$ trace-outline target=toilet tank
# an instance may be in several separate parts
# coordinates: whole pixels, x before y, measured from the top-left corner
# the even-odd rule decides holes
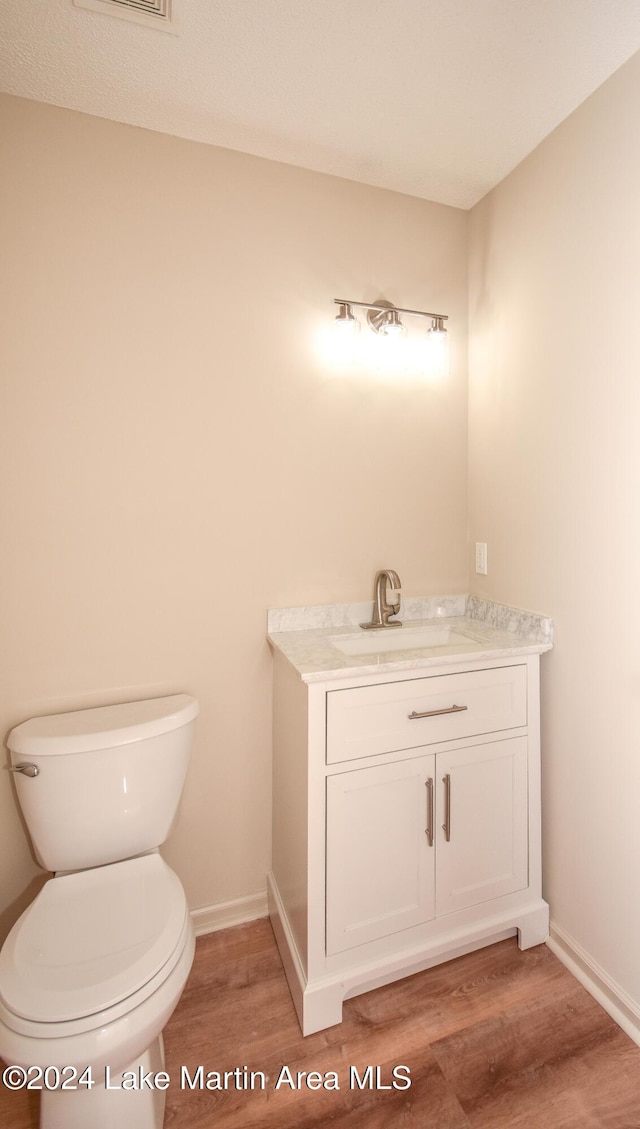
[[[197,700],[185,693],[171,696],[30,719],[12,730],[7,741],[13,766],[27,764],[35,766],[37,775],[14,774],[18,797],[37,857],[42,866],[51,871],[86,869],[132,857],[162,845],[173,826],[185,780],[199,706]]]

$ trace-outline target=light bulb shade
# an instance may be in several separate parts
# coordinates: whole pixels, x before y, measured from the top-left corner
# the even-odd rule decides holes
[[[396,310],[391,309],[385,316],[386,319],[379,331],[386,336],[397,336],[405,332],[405,329]]]
[[[353,313],[350,305],[345,303],[340,305],[339,312],[334,321],[335,330],[341,335],[350,336],[358,333],[360,329],[360,323]]]
[[[367,318],[367,322],[370,328],[377,334],[390,338],[405,331],[401,321],[397,310],[393,307],[381,301],[368,309]]]
[[[449,365],[448,334],[441,318],[434,318],[427,334],[427,366],[428,374],[438,379],[448,376]]]

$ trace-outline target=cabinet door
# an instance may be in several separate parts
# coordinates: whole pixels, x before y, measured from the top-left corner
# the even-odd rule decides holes
[[[525,888],[528,884],[528,852],[527,739],[520,737],[485,744],[438,755],[436,768],[437,826],[436,912],[438,916],[466,908]]]
[[[327,777],[327,953],[331,955],[427,921],[434,916],[434,847],[428,833],[434,819],[432,793],[435,758],[431,755],[400,762]]]

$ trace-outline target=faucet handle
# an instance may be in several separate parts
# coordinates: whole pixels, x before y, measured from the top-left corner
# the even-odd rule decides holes
[[[387,606],[389,607],[391,614],[396,615],[400,612],[401,593],[399,588],[391,588],[387,590],[388,601]]]
[[[393,593],[392,602],[388,605],[392,610],[392,614],[397,615],[400,609],[401,593],[401,582],[399,577],[395,570],[390,569],[386,570],[387,584],[387,589]]]
[[[389,617],[398,614],[400,609],[400,594],[401,582],[395,570],[387,569],[379,572],[380,582],[381,618],[384,626],[401,626],[399,621],[389,623]]]

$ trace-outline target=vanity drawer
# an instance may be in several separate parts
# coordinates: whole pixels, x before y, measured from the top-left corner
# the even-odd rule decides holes
[[[526,666],[509,666],[485,670],[415,679],[327,692],[327,763],[347,761],[469,736],[480,735],[527,725]]]

